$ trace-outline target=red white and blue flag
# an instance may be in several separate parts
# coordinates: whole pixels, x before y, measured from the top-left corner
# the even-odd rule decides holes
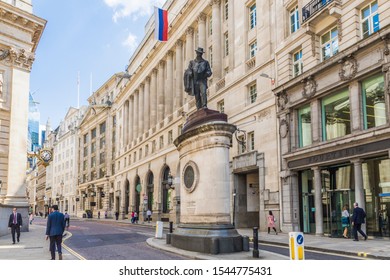
[[[155,7],[155,36],[157,40],[162,41],[167,41],[168,39],[168,11]]]

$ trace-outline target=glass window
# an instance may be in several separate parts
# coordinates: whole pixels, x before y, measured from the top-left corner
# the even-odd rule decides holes
[[[96,142],[93,142],[91,145],[91,154],[94,153],[95,153],[96,149]]]
[[[212,15],[210,15],[209,18],[209,35],[211,36],[213,32],[212,27]]]
[[[379,20],[378,7],[378,3],[379,2],[375,1],[370,4],[361,10],[361,15],[362,33],[362,37],[365,38],[372,34],[380,29]]]
[[[224,50],[225,52],[225,56],[228,56],[229,54],[229,38],[228,33],[227,31],[224,35],[224,42],[225,46]]]
[[[323,139],[328,140],[344,136],[351,133],[350,120],[350,116],[349,93],[347,89],[342,92],[326,97],[322,100],[322,117]]]
[[[310,104],[298,109],[298,127],[299,133],[298,131],[299,143],[299,147],[304,147],[308,145],[312,144],[312,140],[311,121],[311,109]]]
[[[213,48],[211,47],[209,47],[209,60],[210,66],[212,69],[213,65]]]
[[[248,151],[254,151],[255,147],[255,141],[254,132],[250,132],[249,134],[248,132]]]
[[[242,135],[237,138],[238,142],[237,140],[238,144],[238,154],[242,154],[245,153],[246,148],[245,143],[245,137]]]
[[[106,129],[106,122],[102,122],[104,123],[101,123],[99,129],[100,127],[100,134],[101,134],[105,133]]]
[[[87,144],[88,140],[88,134],[84,134],[83,139],[84,137],[84,144]]]
[[[159,141],[159,147],[161,150],[164,146],[164,137],[162,136],[160,136]]]
[[[224,113],[224,100],[222,100],[218,102],[217,105],[217,109],[220,113]]]
[[[224,16],[225,20],[228,20],[228,16],[229,8],[228,0],[225,0],[224,9]]]
[[[363,104],[364,126],[365,129],[369,129],[375,127],[386,124],[386,111],[384,89],[384,77],[381,73],[379,76],[372,77],[363,81],[362,84]]]
[[[93,140],[96,136],[96,128],[94,128],[91,132],[91,137]]]
[[[295,8],[290,11],[290,30],[291,34],[295,32],[300,28],[299,21],[299,13],[298,6],[295,7]]]
[[[322,60],[326,60],[335,55],[338,53],[338,31],[337,27],[336,27],[325,33],[325,34],[321,36],[322,56]]]
[[[249,96],[250,104],[254,103],[256,101],[257,95],[257,85],[255,84],[249,86]]]
[[[183,125],[179,125],[178,128],[178,135],[181,135],[182,133]]]
[[[168,144],[172,144],[173,142],[173,132],[171,129],[168,133]]]
[[[293,77],[295,77],[301,74],[302,74],[303,70],[302,50],[299,50],[299,51],[293,54]]]
[[[249,13],[250,25],[250,29],[252,29],[257,25],[256,12],[256,4],[252,5],[249,9],[250,10]]]
[[[251,43],[250,46],[250,58],[256,57],[255,56],[257,52],[257,41],[255,41]]]

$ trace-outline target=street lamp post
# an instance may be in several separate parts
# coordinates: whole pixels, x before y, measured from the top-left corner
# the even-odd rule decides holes
[[[236,194],[236,189],[234,189],[233,196],[233,223],[232,223],[235,228],[235,212],[236,202],[236,198],[237,192]]]

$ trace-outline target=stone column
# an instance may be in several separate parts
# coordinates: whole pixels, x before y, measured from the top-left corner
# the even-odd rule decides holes
[[[355,202],[357,202],[359,207],[363,209],[367,212],[366,210],[365,203],[365,197],[363,181],[362,163],[361,159],[351,160],[354,166],[354,171],[355,191]],[[366,224],[362,224],[361,228],[365,233],[366,231]],[[353,211],[353,207],[351,210]]]
[[[133,140],[134,134],[134,128],[133,130],[134,122],[133,114],[134,108],[134,98],[132,97],[130,97],[129,104],[129,123],[129,143]]]
[[[150,77],[147,77],[145,81],[144,94],[144,127],[145,131],[148,131],[150,128]]]
[[[123,142],[125,146],[127,146],[129,141],[129,102],[127,99],[124,104],[123,121]]]
[[[138,115],[139,117],[139,91],[137,90],[135,90],[133,94],[134,98],[134,102],[133,113],[134,113],[133,117],[134,125],[133,123],[134,137],[132,138],[137,139],[139,135],[138,133],[139,121]]]
[[[195,50],[193,40],[194,30],[192,27],[188,27],[186,31],[186,39],[185,58],[185,62],[184,69],[187,69],[191,60],[195,58]],[[182,102],[183,104],[187,102],[188,98],[186,93],[185,95],[183,92],[182,98]]]
[[[316,231],[316,235],[323,235],[323,220],[322,199],[322,189],[321,174],[321,170],[319,167],[315,167],[311,169],[314,171],[314,184],[315,190],[314,199],[315,213]]]
[[[12,79],[9,88],[12,92],[12,98],[10,98],[9,129],[9,143],[6,139],[2,139],[2,147],[4,142],[5,144],[4,153],[7,149],[6,147],[8,143],[8,154],[0,160],[7,161],[6,157],[8,156],[8,162],[7,171],[3,171],[8,173],[6,179],[2,178],[2,188],[7,190],[6,196],[4,200],[4,204],[16,206],[23,219],[28,218],[28,201],[26,195],[26,162],[27,140],[28,114],[28,100],[30,73],[27,69],[19,69],[13,68],[9,75]],[[28,223],[24,223],[23,230],[28,228]]]
[[[126,209],[125,196],[129,194],[126,194],[125,183],[123,182],[121,182],[122,186],[121,185],[120,200],[120,207],[119,212],[121,219],[125,219],[125,218]]]
[[[201,48],[206,49],[207,46],[206,41],[206,18],[207,20],[206,14],[202,13],[198,16],[198,28],[199,40],[198,47],[203,47]]]
[[[313,143],[317,143],[321,141],[320,132],[320,125],[321,121],[320,114],[319,114],[321,106],[320,105],[320,101],[316,100],[311,103],[311,115],[312,135],[313,139],[312,141]]]
[[[358,159],[350,161],[353,163],[354,167],[354,171],[355,191],[355,202],[358,202],[359,206],[360,207],[364,209],[365,209],[365,198],[363,180],[362,164],[362,160]]]
[[[150,127],[152,128],[156,126],[157,122],[157,69],[153,69],[152,72],[150,84]]]
[[[164,99],[165,95],[164,78],[164,66],[165,62],[164,61],[160,61],[158,70],[157,93],[157,122],[159,122],[163,120],[164,118]]]
[[[174,89],[175,94],[174,101],[173,110],[175,110],[181,107],[182,105],[183,96],[184,92],[183,87],[183,73],[184,75],[183,66],[183,57],[182,50],[183,42],[179,39],[176,43],[176,70],[175,91]]]
[[[212,64],[213,72],[213,76],[216,82],[217,81],[222,77],[222,57],[221,34],[221,18],[220,5],[221,1],[219,0],[211,0],[210,4],[212,7],[212,34],[213,60]]]
[[[185,59],[185,68],[187,68],[189,64],[190,61],[195,58],[195,50],[193,40],[194,30],[192,27],[188,27],[186,31],[186,48]]]
[[[138,104],[139,110],[138,120],[139,124],[138,135],[141,136],[144,132],[144,84],[141,84],[139,88],[139,102]]]
[[[173,52],[168,50],[166,68],[167,74],[166,78],[165,99],[165,116],[171,115],[173,111]]]
[[[359,131],[361,126],[360,122],[361,118],[359,117],[363,114],[361,114],[360,97],[361,96],[359,83],[358,81],[355,81],[350,84],[349,89],[350,106],[351,116],[351,131]]]

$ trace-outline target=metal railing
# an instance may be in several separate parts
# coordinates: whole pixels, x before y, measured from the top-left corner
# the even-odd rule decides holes
[[[334,1],[332,0],[314,0],[309,3],[302,8],[302,22],[304,22],[316,14],[320,11],[330,3]]]

